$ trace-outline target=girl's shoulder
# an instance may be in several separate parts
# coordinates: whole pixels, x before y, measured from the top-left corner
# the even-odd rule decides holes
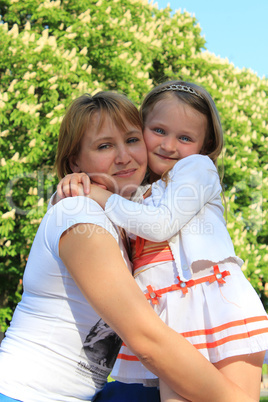
[[[167,180],[160,179],[152,185],[152,190],[160,189],[160,191],[165,191],[165,189],[171,186],[173,187],[179,185],[187,185],[194,182],[206,184],[210,182],[216,184],[216,182],[220,183],[218,172],[216,167],[213,162],[209,157],[205,155],[195,154],[186,157],[178,161],[168,173],[168,177]]]
[[[207,156],[205,155],[195,154],[186,157],[178,161],[174,166],[170,172],[170,177],[179,171],[187,169],[187,170],[195,172],[197,168],[200,172],[201,169],[206,169],[213,170],[217,173],[217,169],[212,160]]]

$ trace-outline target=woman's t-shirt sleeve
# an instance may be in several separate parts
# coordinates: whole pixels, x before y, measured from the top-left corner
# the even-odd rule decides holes
[[[84,223],[85,224],[91,224],[99,226],[100,232],[104,230],[108,232],[118,241],[118,234],[113,224],[105,214],[103,210],[95,201],[83,196],[76,197],[72,197],[64,199],[56,204],[56,205],[50,208],[46,215],[46,219],[45,240],[48,246],[55,255],[59,256],[58,246],[60,238],[65,231],[76,225]],[[86,225],[76,229],[80,231],[80,233],[84,230],[88,237],[90,237],[90,225]]]

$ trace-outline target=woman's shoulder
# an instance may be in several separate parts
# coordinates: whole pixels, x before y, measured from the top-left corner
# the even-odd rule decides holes
[[[119,237],[118,232],[115,226],[105,214],[103,210],[95,201],[83,196],[79,196],[77,197],[70,197],[60,201],[47,212],[42,222],[40,231],[42,239],[45,239],[47,246],[52,252],[58,256],[59,241],[63,233],[77,225],[82,225],[79,230],[79,234],[84,234],[87,230],[90,236],[90,228],[89,228],[83,224],[90,224],[99,227],[100,233],[104,230],[109,233],[118,241]]]
[[[73,214],[77,214],[86,211],[90,213],[98,212],[99,214],[103,214],[105,215],[103,210],[98,203],[88,197],[84,196],[79,196],[75,197],[70,197],[63,199],[56,204],[55,207],[60,211],[61,209],[64,213]]]
[[[48,220],[48,224],[53,227],[60,227],[65,230],[69,228],[74,225],[81,223],[85,223],[92,224],[103,227],[115,237],[117,237],[117,233],[115,227],[106,215],[104,211],[100,206],[100,205],[93,200],[87,197],[83,196],[79,196],[77,197],[69,197],[64,199],[60,201],[50,209],[47,213],[49,215]]]

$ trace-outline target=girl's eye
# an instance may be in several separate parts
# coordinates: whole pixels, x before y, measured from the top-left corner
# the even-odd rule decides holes
[[[165,134],[165,131],[163,129],[159,128],[155,128],[154,131],[159,134]]]
[[[184,142],[190,142],[191,140],[189,137],[185,136],[180,136],[182,137],[178,138]]]

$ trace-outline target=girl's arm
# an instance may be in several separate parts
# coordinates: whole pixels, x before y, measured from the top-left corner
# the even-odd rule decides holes
[[[105,230],[100,231],[98,226],[90,224],[78,224],[78,230],[70,229],[62,235],[59,246],[59,252],[62,260],[87,300],[95,310],[118,334],[145,366],[164,381],[176,392],[191,401],[218,402],[242,402],[252,401],[241,389],[227,379],[192,346],[188,341],[164,324],[151,307],[126,267],[117,243],[113,236]]]
[[[170,180],[166,187],[163,183],[153,183],[152,196],[147,199],[151,201],[149,205],[140,204],[127,200],[117,195],[112,195],[108,192],[103,192],[97,189],[92,191],[89,195],[105,209],[105,213],[115,224],[124,228],[129,232],[149,240],[156,242],[167,240],[173,236],[184,226],[216,195],[219,197],[221,190],[218,173],[212,161],[207,157],[200,155],[194,155],[183,159],[178,162],[170,173]]]

